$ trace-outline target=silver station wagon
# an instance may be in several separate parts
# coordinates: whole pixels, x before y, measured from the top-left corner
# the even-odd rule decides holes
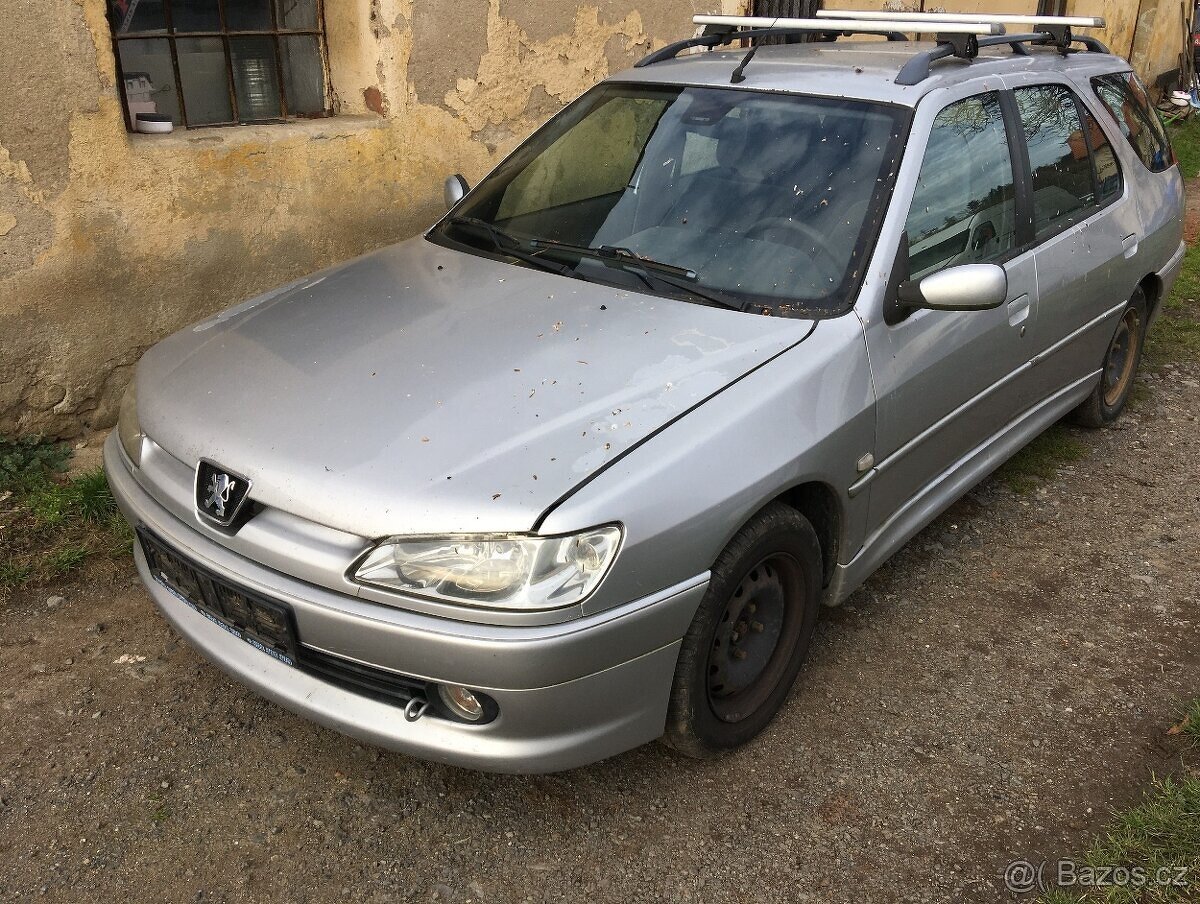
[[[332,728],[416,756],[490,771],[541,772],[576,767],[661,737],[687,755],[710,756],[747,742],[767,726],[797,680],[822,604],[839,604],[918,530],[1045,428],[1069,414],[1094,427],[1117,418],[1129,394],[1147,333],[1182,264],[1182,181],[1164,130],[1128,64],[1071,30],[1094,21],[1040,20],[1010,34],[1000,17],[874,19],[847,13],[841,21],[698,18],[706,29],[598,85],[548,122],[473,189],[448,179],[449,213],[428,232],[260,296],[165,339],[143,357],[104,456],[112,488],[137,533],[136,567],[166,619],[204,655],[264,696]],[[826,41],[750,46],[753,37],[816,32]]]

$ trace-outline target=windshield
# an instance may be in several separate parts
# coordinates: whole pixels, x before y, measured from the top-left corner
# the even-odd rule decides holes
[[[887,105],[730,89],[602,85],[576,102],[503,162],[430,237],[479,251],[516,257],[528,266],[552,259],[569,276],[627,286],[640,258],[686,270],[692,300],[715,300],[748,310],[757,305],[782,313],[834,313],[850,307],[890,191],[908,112]],[[665,281],[643,272],[642,283],[659,294],[689,297],[684,280]],[[582,251],[603,248],[620,251],[620,256],[584,255]]]

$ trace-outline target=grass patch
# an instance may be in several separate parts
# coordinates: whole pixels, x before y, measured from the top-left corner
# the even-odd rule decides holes
[[[1061,425],[1055,425],[1035,439],[1009,460],[995,474],[1014,492],[1027,495],[1043,482],[1054,478],[1061,466],[1081,459],[1089,453],[1089,447]]]
[[[1186,180],[1200,176],[1200,121],[1194,121],[1193,116],[1188,119],[1180,122],[1168,128],[1172,147],[1178,160],[1181,172]]]
[[[1094,883],[1078,892],[1061,889],[1052,891],[1039,898],[1039,904],[1183,904],[1196,901],[1200,891],[1200,776],[1192,774],[1153,780],[1140,803],[1127,809],[1114,812],[1103,834],[1098,837],[1074,869],[1077,880],[1086,877],[1086,870],[1107,884]],[[1122,880],[1118,885],[1116,867],[1139,877],[1139,881]],[[1053,881],[1053,873],[1047,872],[1047,881]]]
[[[1155,888],[1106,888],[1099,894],[1092,893],[1092,899],[1110,904],[1135,904],[1146,901],[1165,902],[1193,901],[1200,892],[1200,777],[1192,775],[1175,778],[1155,779],[1140,805],[1115,813],[1104,836],[1098,838],[1089,851],[1086,860],[1092,866],[1142,866],[1148,876],[1169,875],[1173,880],[1179,871],[1185,876],[1181,886],[1159,885]]]
[[[1178,723],[1169,730],[1168,734],[1180,736],[1190,741],[1193,746],[1200,746],[1200,698],[1192,703],[1183,714]],[[1196,818],[1200,821],[1200,812]]]
[[[1138,804],[1111,814],[1108,824],[1077,864],[1076,876],[1082,876],[1082,867],[1090,867],[1097,876],[1107,868],[1119,868],[1147,877],[1142,883],[1109,884],[1105,887],[1082,887],[1052,891],[1039,898],[1039,904],[1177,904],[1200,900],[1200,771],[1193,767],[1178,775],[1154,779]],[[1179,721],[1167,733],[1189,739],[1200,746],[1200,702],[1199,698],[1188,706]]]
[[[14,440],[0,438],[0,493],[37,485],[45,481],[47,476],[65,470],[71,451],[66,443],[49,443],[37,437],[30,437]]]
[[[117,508],[102,470],[98,468],[67,478],[63,473],[71,453],[69,445],[32,439],[0,440],[0,600],[22,586],[38,586],[73,572],[88,561],[97,558],[124,558],[131,550],[132,536]]]

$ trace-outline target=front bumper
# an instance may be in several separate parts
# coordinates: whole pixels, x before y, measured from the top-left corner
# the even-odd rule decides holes
[[[319,723],[364,740],[427,759],[489,771],[531,774],[569,769],[631,749],[662,735],[679,645],[706,589],[708,575],[616,609],[557,625],[517,627],[462,623],[376,604],[297,580],[236,554],[169,512],[141,487],[126,462],[114,432],[105,445],[105,468],[117,503],[130,523],[145,526],[190,560],[256,592],[289,604],[294,609],[301,644],[356,662],[389,669],[429,681],[460,684],[485,692],[500,706],[496,720],[479,726],[427,716],[409,723],[400,708],[349,691],[270,658],[189,608],[151,577],[141,549],[134,549],[138,570],[151,595],[174,628],[217,665],[264,696]],[[387,647],[387,662],[361,653]]]

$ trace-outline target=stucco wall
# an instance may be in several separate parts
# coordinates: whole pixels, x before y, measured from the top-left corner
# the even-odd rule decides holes
[[[185,324],[277,284],[419,231],[440,213],[442,178],[456,170],[474,180],[564,103],[653,47],[691,33],[693,12],[739,11],[739,0],[603,0],[583,6],[545,0],[324,0],[335,114],[331,119],[277,125],[183,131],[167,136],[129,135],[124,127],[103,0],[17,0],[0,33],[0,62],[8,88],[0,94],[0,434],[39,432],[66,436],[111,423],[133,364],[147,346]]]

